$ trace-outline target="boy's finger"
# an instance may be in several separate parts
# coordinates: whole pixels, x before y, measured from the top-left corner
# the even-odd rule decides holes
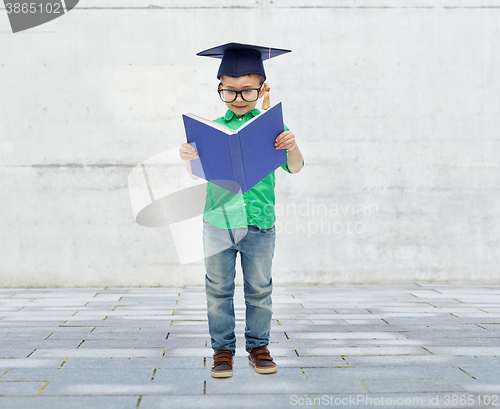
[[[283,139],[288,133],[288,131],[283,131],[285,132],[280,133],[276,139],[279,140]]]

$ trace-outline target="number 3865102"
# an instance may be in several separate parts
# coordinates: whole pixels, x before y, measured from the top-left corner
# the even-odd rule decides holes
[[[54,3],[49,2],[43,3],[5,3],[7,13],[22,14],[37,13],[58,14],[63,12],[63,11],[59,2],[54,1]]]

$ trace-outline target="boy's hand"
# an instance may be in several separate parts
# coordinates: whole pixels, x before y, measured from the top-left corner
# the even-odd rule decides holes
[[[196,150],[191,144],[187,143],[183,143],[180,147],[179,151],[180,155],[183,160],[188,161],[193,160],[199,158],[199,156]]]
[[[290,151],[291,151],[296,147],[295,138],[294,134],[290,131],[284,131],[276,138],[275,143],[275,148],[278,149],[286,149]]]

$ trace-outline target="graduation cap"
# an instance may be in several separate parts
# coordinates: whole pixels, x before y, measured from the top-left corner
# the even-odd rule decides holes
[[[223,75],[234,77],[238,77],[250,74],[257,74],[263,76],[266,80],[266,75],[264,70],[263,61],[292,51],[289,50],[237,43],[233,42],[211,48],[196,54],[199,56],[203,56],[222,59],[217,75],[219,79]],[[269,91],[270,87],[266,87],[266,97],[263,104],[263,110],[269,104]]]
[[[258,74],[266,78],[263,63],[264,60],[272,58],[292,51],[290,50],[236,43],[228,43],[197,53],[198,56],[204,56],[222,59],[217,76],[218,79],[222,75],[237,77],[250,74]]]

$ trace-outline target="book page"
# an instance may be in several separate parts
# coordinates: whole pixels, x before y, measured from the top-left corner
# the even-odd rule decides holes
[[[261,117],[272,110],[273,107],[277,106],[277,104],[267,110],[261,111],[262,112],[258,115],[254,117],[238,128],[238,132],[244,128],[249,125],[254,121],[260,117]]]
[[[184,114],[187,116],[193,119],[203,123],[211,127],[219,130],[229,135],[231,135],[237,133],[237,131],[235,131],[229,128],[222,124],[197,116],[193,114]]]

